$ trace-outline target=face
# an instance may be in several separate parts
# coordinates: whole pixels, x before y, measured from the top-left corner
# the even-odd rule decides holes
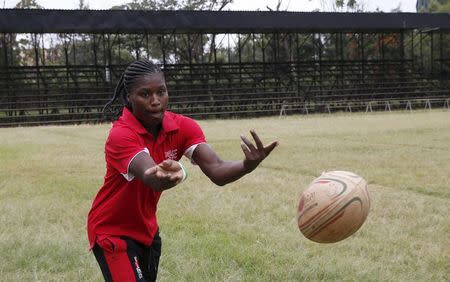
[[[154,73],[152,74],[148,74],[137,78],[129,90],[128,100],[131,105],[134,116],[147,128],[155,126],[161,123],[164,113],[167,108],[169,98],[164,78],[162,73]]]

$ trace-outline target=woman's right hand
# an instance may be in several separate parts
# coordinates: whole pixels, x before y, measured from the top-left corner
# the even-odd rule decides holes
[[[161,186],[166,189],[173,187],[182,181],[185,177],[185,173],[183,170],[182,166],[179,162],[172,160],[164,160],[164,161],[148,169],[144,172],[144,176],[157,178],[157,181],[161,182]]]

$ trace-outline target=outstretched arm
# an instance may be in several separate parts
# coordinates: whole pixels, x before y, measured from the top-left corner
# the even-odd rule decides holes
[[[183,170],[180,163],[176,161],[170,160],[166,160],[157,165],[149,155],[144,152],[142,152],[136,155],[130,164],[129,171],[138,178],[142,180],[148,187],[156,191],[161,191],[172,188],[182,181],[183,177]]]
[[[278,144],[278,141],[273,142],[266,146],[263,145],[260,139],[254,130],[251,130],[250,132],[255,142],[256,146],[249,140],[245,136],[241,136],[241,147],[245,156],[244,160],[240,161],[224,161],[206,144],[199,144],[193,153],[192,157],[195,163],[197,163],[206,176],[207,176],[216,184],[221,186],[233,182],[254,170],[272,151]]]

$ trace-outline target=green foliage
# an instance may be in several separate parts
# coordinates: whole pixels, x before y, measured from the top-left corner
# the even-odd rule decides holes
[[[210,62],[213,60],[211,51],[209,54],[204,51],[205,46],[209,45],[210,51],[213,46],[213,41],[216,35],[203,35],[196,38],[192,38],[188,35],[184,35],[174,34],[168,39],[162,42],[163,38],[159,37],[151,37],[147,39],[149,50],[146,50],[146,54],[138,52],[140,45],[133,44],[142,40],[142,35],[123,35],[125,47],[130,53],[134,52],[136,58],[146,56],[153,59],[158,58],[162,58],[161,47],[162,43],[166,52],[166,59],[172,58],[172,63],[193,63]],[[112,7],[112,9],[139,10],[221,10],[234,1],[232,0],[134,0],[125,4]],[[136,39],[136,37],[141,37],[141,39]]]
[[[320,3],[322,7],[322,11],[343,12],[343,11],[350,12],[363,12],[365,9],[364,5],[364,1],[358,1],[360,2],[359,4],[357,0],[320,0]]]
[[[445,12],[450,13],[450,0],[431,0],[432,3],[430,7],[430,11],[435,12]]]
[[[36,0],[21,0],[16,4],[15,8],[22,9],[43,9],[43,5],[42,7]]]
[[[450,13],[450,2],[446,2],[448,3],[442,5],[440,9],[441,12],[445,12]]]
[[[350,9],[354,9],[357,5],[357,1],[355,0],[348,0],[347,3],[347,7]]]
[[[97,52],[97,58],[94,58],[92,43],[96,39],[97,49],[102,42],[98,35],[56,35],[57,40],[49,46],[49,41],[45,40],[47,52],[38,51],[37,56],[35,50],[42,50],[43,45],[42,35],[30,34],[24,35],[18,38],[13,33],[11,43],[13,45],[11,57],[13,61],[9,61],[7,65],[41,65],[44,61],[48,65],[92,65],[100,62],[107,65],[111,64],[126,65],[135,59],[145,57],[151,59],[162,58],[161,45],[161,37],[153,36],[146,38],[140,34],[117,34],[115,39],[120,45],[115,44],[109,49],[110,57],[104,52]],[[234,0],[136,0],[129,3],[113,7],[111,9],[152,10],[221,10]],[[201,62],[203,57],[212,59],[211,54],[206,54],[203,50],[205,42],[211,42],[213,35],[207,35],[192,41],[184,35],[174,35],[173,40],[165,42],[165,49],[168,50],[167,55],[176,58],[178,62]],[[28,8],[43,9],[36,0],[21,0],[15,8]],[[88,9],[89,7],[84,0],[79,0],[79,9]],[[142,46],[146,40],[147,50]],[[6,64],[1,57],[0,64]],[[4,49],[4,45],[0,45],[0,50]],[[188,49],[193,50],[190,55]]]
[[[344,0],[336,0],[336,7],[341,8],[345,7],[344,6]]]
[[[141,10],[221,10],[227,5],[233,2],[233,0],[170,0],[134,0],[128,3],[112,7],[112,9],[118,9]]]
[[[88,10],[89,8],[89,4],[84,2],[86,1],[84,0],[79,0],[79,2],[78,9],[83,10]]]
[[[32,40],[33,35],[27,35],[19,37],[15,34],[3,34],[4,37],[10,39],[9,45],[13,48],[8,48],[10,46],[3,46],[3,41],[0,45],[0,51],[5,52],[2,49],[6,47],[12,53],[9,61],[4,61],[4,57],[0,59],[0,65],[27,65],[34,64],[35,60],[36,60],[33,48],[33,38]],[[20,0],[15,6],[15,8],[20,9],[43,9],[44,7],[39,4],[36,0]],[[23,58],[22,60],[21,55]]]
[[[422,9],[418,12],[445,12],[449,13],[450,11],[450,0],[428,0],[428,8],[426,9]]]

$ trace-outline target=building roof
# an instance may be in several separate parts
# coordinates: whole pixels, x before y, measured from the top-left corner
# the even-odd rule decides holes
[[[437,29],[450,30],[450,14],[442,13],[344,13],[300,12],[244,11],[149,11],[127,10],[51,10],[29,9],[0,9],[0,33],[145,33],[200,33],[237,33],[256,32],[260,33],[279,32],[298,32],[302,33],[321,32],[384,32],[417,29]]]

